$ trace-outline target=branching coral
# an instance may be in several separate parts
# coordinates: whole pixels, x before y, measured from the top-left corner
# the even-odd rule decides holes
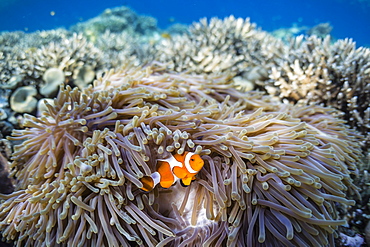
[[[47,109],[40,118],[26,116],[25,129],[15,131],[10,139],[22,141],[13,154],[12,173],[17,178],[16,191],[9,195],[2,195],[0,225],[4,239],[16,241],[18,245],[53,246],[57,243],[62,246],[113,246],[128,245],[134,242],[144,246],[175,246],[181,244],[195,246],[256,246],[264,244],[278,246],[324,246],[332,243],[336,228],[345,222],[337,217],[334,202],[353,206],[353,201],[346,199],[346,193],[355,189],[350,176],[355,173],[361,154],[358,142],[360,138],[332,114],[335,110],[317,106],[285,106],[257,92],[244,93],[235,89],[230,76],[224,75],[203,76],[169,73],[154,65],[146,68],[127,67],[116,73],[110,72],[83,91],[62,86],[53,104],[45,103]],[[167,191],[157,186],[151,193],[144,193],[139,178],[154,171],[157,159],[167,158],[171,153],[192,151],[202,156],[206,164],[188,188],[174,186]]]
[[[267,33],[257,29],[255,24],[251,23],[249,19],[235,18],[231,16],[223,20],[216,18],[212,18],[209,22],[204,18],[190,26],[189,33],[181,36],[174,36],[170,39],[164,40],[155,46],[152,53],[154,60],[169,63],[175,71],[184,71],[200,73],[231,72],[238,74],[251,70],[255,65],[266,62],[275,54],[280,51],[279,48],[284,44]],[[260,77],[267,77],[261,68]],[[273,47],[273,49],[266,47],[268,46]]]
[[[95,46],[99,48],[105,55],[108,58],[110,66],[113,68],[118,68],[120,67],[129,61],[139,64],[139,60],[140,61],[144,60],[146,53],[144,46],[140,44],[144,43],[142,42],[143,37],[127,32],[116,33],[107,31],[98,36],[94,42]]]
[[[55,30],[34,32],[34,33],[26,34],[22,32],[6,32],[0,33],[0,49],[1,47],[0,56],[0,87],[11,88],[21,85],[21,81],[24,80],[28,81],[35,68],[29,65],[33,63],[33,58],[28,56],[31,52],[36,50],[51,43],[58,43],[66,39],[70,38],[71,35],[66,32],[68,31],[61,29],[57,29]],[[40,76],[37,76],[33,79],[36,79]]]
[[[355,44],[351,39],[339,40],[331,45],[329,36],[323,39],[313,36],[306,39],[300,36],[291,41],[291,42],[282,58],[277,59],[275,63],[271,68],[270,80],[265,81],[263,85],[271,95],[276,95],[283,99],[287,99],[293,101],[297,101],[301,99],[311,102],[317,102],[332,106],[344,112],[344,119],[346,119],[351,127],[355,127],[367,136],[367,148],[369,148],[370,138],[369,134],[370,112],[370,50],[364,47],[356,48]]]

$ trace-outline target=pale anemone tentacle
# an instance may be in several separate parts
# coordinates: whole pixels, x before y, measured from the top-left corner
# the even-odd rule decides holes
[[[0,228],[5,239],[15,239],[19,245],[52,246],[56,243],[61,246],[82,245],[97,246],[144,245],[175,246],[181,243],[196,246],[238,245],[257,246],[274,243],[278,246],[314,245],[323,246],[332,243],[338,226],[344,223],[335,212],[334,203],[353,205],[354,201],[346,198],[346,193],[357,191],[350,176],[356,173],[356,162],[360,162],[360,136],[347,127],[332,114],[333,110],[320,106],[293,105],[288,107],[256,92],[243,92],[235,89],[229,75],[204,76],[159,72],[150,67],[141,69],[128,66],[118,73],[108,73],[94,82],[94,86],[84,89],[61,87],[53,105],[45,102],[47,110],[38,118],[26,115],[25,129],[14,131],[11,139],[24,142],[14,149],[11,174],[17,177],[16,191],[10,195],[1,195],[3,201],[0,207]],[[157,161],[165,159],[176,153],[181,154],[186,151],[201,155],[205,164],[189,187],[183,189],[178,183],[166,190],[157,187],[149,193],[143,193],[140,178],[155,172]]]

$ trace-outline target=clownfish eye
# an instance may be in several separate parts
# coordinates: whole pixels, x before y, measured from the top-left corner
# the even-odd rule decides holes
[[[193,157],[192,159],[189,160],[194,161]]]

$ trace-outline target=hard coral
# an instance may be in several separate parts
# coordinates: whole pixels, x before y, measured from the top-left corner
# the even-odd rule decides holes
[[[350,176],[356,172],[355,164],[360,162],[359,136],[334,116],[335,110],[317,106],[285,106],[257,92],[242,92],[235,89],[230,75],[204,76],[169,73],[162,67],[151,66],[144,68],[127,67],[118,73],[110,72],[83,91],[77,88],[62,87],[53,105],[45,103],[48,109],[40,118],[27,116],[24,130],[15,130],[11,139],[22,141],[13,154],[12,173],[17,178],[16,191],[9,195],[2,195],[0,225],[4,239],[16,241],[18,245],[53,246],[57,243],[61,246],[126,246],[135,242],[140,245],[175,246],[179,244],[197,246],[257,246],[261,245],[288,246],[324,246],[332,243],[336,228],[345,222],[337,217],[333,202],[353,205],[354,201],[346,199],[346,193],[356,189]],[[177,185],[167,190],[157,187],[150,193],[142,192],[139,178],[154,172],[157,159],[167,158],[171,153],[191,151],[202,155],[205,165],[194,182],[186,189]]]
[[[32,65],[34,64],[33,58],[28,55],[38,49],[51,43],[58,43],[66,39],[70,38],[66,30],[60,29],[56,29],[58,30],[42,31],[28,34],[21,32],[4,32],[0,33],[0,83],[0,87],[13,88],[18,85],[21,86],[22,81],[29,81],[32,77],[34,82],[39,78],[38,74],[34,75],[33,73],[34,69]]]
[[[0,62],[4,62],[0,76],[2,83],[1,87],[7,89],[6,94],[10,94],[9,98],[13,97],[16,89],[23,86],[34,87],[39,98],[46,97],[54,97],[61,83],[83,87],[92,82],[96,75],[102,70],[109,68],[108,62],[101,51],[80,35],[73,35],[72,37],[66,38],[59,42],[52,42],[47,45],[38,48],[34,47],[16,47],[12,50],[0,54]],[[12,109],[20,113],[25,111],[18,108],[10,103]]]
[[[24,112],[30,113],[34,111],[37,105],[37,99],[33,96],[37,96],[37,92],[35,88],[31,86],[23,86],[25,87],[21,87],[17,88],[13,94],[10,99],[10,102],[12,110],[17,111],[15,112],[26,113]]]
[[[143,37],[127,32],[115,33],[107,31],[98,36],[94,43],[96,47],[100,49],[104,53],[108,60],[111,68],[119,68],[129,61],[133,63],[140,64],[138,63],[143,60],[146,54],[145,47],[141,45],[143,42]]]
[[[166,39],[155,45],[152,54],[154,60],[169,63],[175,71],[184,71],[200,73],[232,72],[236,74],[241,74],[250,70],[258,64],[269,60],[279,49],[283,44],[278,40],[274,38],[266,32],[257,29],[255,24],[248,19],[236,18],[231,16],[222,20],[217,18],[212,18],[209,22],[206,18],[194,23],[189,28],[189,32],[181,36],[174,36],[169,39]],[[270,46],[274,48],[269,50],[266,46]],[[261,77],[268,76],[262,73]]]
[[[148,16],[142,16],[138,15],[131,9],[125,6],[122,6],[110,9],[106,9],[102,14],[85,22],[81,22],[71,27],[71,32],[83,33],[89,40],[94,42],[100,35],[107,31],[114,33],[129,32],[132,36],[133,34],[140,35],[150,35],[158,30],[157,25],[157,21],[155,18]]]
[[[290,101],[296,102],[301,99],[310,102],[322,103],[328,106],[331,106],[344,112],[344,119],[348,121],[349,125],[356,128],[366,136],[366,148],[370,148],[370,137],[369,132],[370,124],[370,49],[362,47],[356,48],[355,44],[351,39],[339,40],[332,44],[328,35],[324,40],[313,36],[306,38],[300,36],[292,40],[281,57],[275,59],[274,64],[270,64],[268,71],[271,71],[270,79],[262,83],[263,87],[271,94]]]

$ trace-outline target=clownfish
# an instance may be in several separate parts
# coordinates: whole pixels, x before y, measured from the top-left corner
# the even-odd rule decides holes
[[[183,186],[188,186],[195,179],[195,175],[203,168],[204,162],[200,155],[196,154],[192,152],[185,152],[182,154],[178,154],[172,155],[166,159],[159,159],[157,163],[156,170],[149,176],[145,176],[140,179],[143,185],[142,190],[148,192],[152,190],[158,183],[164,188],[168,188],[172,186],[178,179]]]

